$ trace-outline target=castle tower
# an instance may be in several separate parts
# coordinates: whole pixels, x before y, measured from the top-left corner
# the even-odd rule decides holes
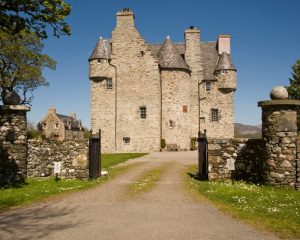
[[[158,61],[151,51],[143,38],[136,28],[134,21],[134,14],[130,9],[126,8],[118,12],[116,16],[117,20],[116,26],[112,33],[112,41],[111,45],[112,51],[112,56],[111,64],[115,66],[117,82],[116,85],[116,111],[115,116],[116,122],[115,131],[115,143],[117,152],[151,152],[160,150],[160,146],[161,130],[160,126],[161,116],[160,78],[159,76]]]
[[[201,60],[200,34],[200,30],[191,25],[190,28],[186,30],[184,34],[185,40],[185,61],[189,67],[191,71],[190,84],[190,108],[191,130],[191,136],[196,137],[199,130],[199,84],[203,77],[203,68]]]
[[[190,74],[190,70],[169,37],[167,37],[158,53],[159,64],[161,72],[162,100],[162,138],[165,139],[167,145],[170,144],[176,144],[181,149],[190,149],[190,127],[190,90],[189,86]]]
[[[104,39],[100,37],[100,38],[89,59],[89,76],[91,84],[90,88],[91,90],[90,95],[91,93],[91,128],[94,133],[98,132],[100,128],[102,131],[102,148],[103,152],[115,152],[115,106],[116,84],[116,74],[115,67],[110,64],[111,56],[111,51],[110,40]]]
[[[219,125],[222,125],[222,131],[220,128],[223,137],[231,138],[234,137],[234,93],[236,89],[236,69],[231,60],[230,51],[230,35],[220,35],[218,39],[218,48],[219,58],[215,69],[214,74],[217,80],[217,85],[219,93],[219,105],[222,112],[219,113],[219,122],[218,120]],[[227,107],[222,105],[222,103],[226,103]],[[213,112],[210,113],[213,114]],[[215,129],[218,130],[218,128]]]

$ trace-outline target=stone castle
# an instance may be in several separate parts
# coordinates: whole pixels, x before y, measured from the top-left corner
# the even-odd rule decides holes
[[[169,37],[161,44],[147,44],[135,27],[134,14],[130,9],[124,9],[116,14],[116,26],[112,33],[111,39],[100,38],[89,59],[89,77],[91,81],[91,127],[94,133],[102,129],[102,152],[146,152],[159,151],[161,147],[161,142],[163,138],[167,145],[175,145],[181,150],[190,149],[191,139],[197,137],[198,131],[203,132],[206,128],[208,137],[219,138],[234,138],[234,93],[236,89],[236,69],[230,59],[230,35],[219,35],[216,42],[200,42],[200,30],[192,26],[184,32],[185,43],[173,43]]]

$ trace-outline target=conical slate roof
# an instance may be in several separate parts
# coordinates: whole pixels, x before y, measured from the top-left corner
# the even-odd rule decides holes
[[[111,55],[111,50],[110,41],[112,40],[108,39],[103,39],[101,36],[100,38],[90,57],[89,60],[98,59],[110,59]]]
[[[225,52],[223,52],[219,58],[216,66],[215,71],[224,70],[230,70],[237,71],[235,67],[231,61],[231,59],[230,54],[229,54]]]
[[[189,70],[189,68],[185,62],[175,46],[172,42],[170,38],[171,37],[167,37],[160,49],[157,55],[158,57],[160,67],[163,69],[169,68],[174,69],[182,69]]]

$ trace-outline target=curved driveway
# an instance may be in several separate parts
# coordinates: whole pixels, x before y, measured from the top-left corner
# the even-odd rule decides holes
[[[276,237],[266,233],[259,232],[251,227],[223,214],[214,207],[207,203],[194,200],[184,190],[181,174],[188,165],[197,163],[197,152],[169,152],[153,153],[138,159],[130,160],[125,164],[131,164],[137,162],[145,162],[138,166],[110,181],[98,187],[43,202],[22,208],[8,211],[0,215],[0,239],[20,239],[83,240],[98,239],[125,240],[168,240],[183,239],[194,240],[243,239],[276,239]],[[169,165],[161,179],[154,188],[138,197],[131,197],[127,195],[128,185],[133,182],[147,170],[165,164]]]

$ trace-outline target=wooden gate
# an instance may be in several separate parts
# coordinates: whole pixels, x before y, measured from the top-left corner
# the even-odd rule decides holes
[[[92,131],[89,140],[89,176],[92,180],[101,176],[101,131],[100,129],[98,134],[92,134]]]
[[[208,143],[206,135],[206,130],[203,134],[199,132],[198,133],[198,140],[197,138],[198,144],[198,175],[199,179],[206,180],[208,179],[208,153],[207,149]]]

